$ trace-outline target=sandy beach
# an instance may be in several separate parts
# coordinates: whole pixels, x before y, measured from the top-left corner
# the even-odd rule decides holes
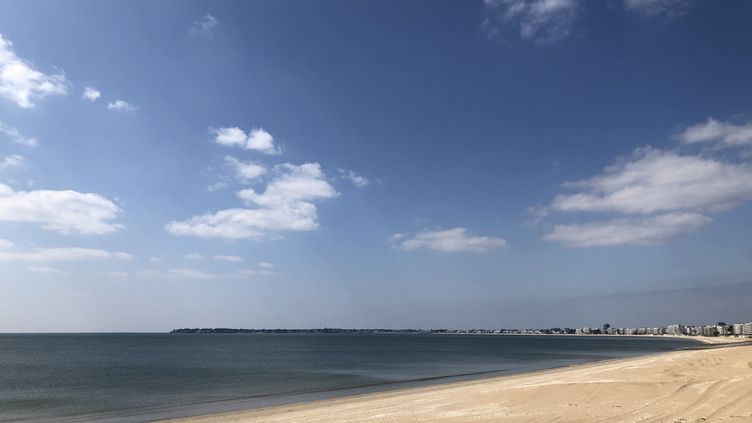
[[[507,421],[518,422],[539,421],[655,421],[678,422],[713,421],[752,421],[752,343],[743,343],[714,348],[679,351],[490,379],[392,391],[388,392],[177,420],[172,422],[200,423],[305,422],[448,422],[469,421],[478,422]]]

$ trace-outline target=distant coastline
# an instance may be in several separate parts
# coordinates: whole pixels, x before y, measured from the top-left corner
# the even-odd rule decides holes
[[[652,336],[659,335],[685,337],[722,338],[752,338],[752,322],[727,324],[722,322],[712,325],[690,325],[676,324],[660,327],[615,328],[608,324],[599,327],[526,329],[510,329],[506,328],[498,329],[426,329],[408,328],[398,329],[376,328],[295,328],[287,329],[277,328],[273,329],[267,328],[258,329],[242,328],[182,328],[170,330],[169,334],[334,334],[338,333],[349,334],[431,334],[465,334],[488,335],[603,335],[626,336]]]
[[[291,334],[320,333],[346,333],[350,334],[359,333],[388,333],[397,334],[401,333],[410,334],[433,333],[441,333],[434,330],[416,329],[353,329],[331,328],[292,329],[257,329],[235,328],[181,328],[172,330],[168,333],[175,334],[266,334],[278,333]]]

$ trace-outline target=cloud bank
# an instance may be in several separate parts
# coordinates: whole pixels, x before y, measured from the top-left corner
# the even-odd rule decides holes
[[[90,193],[82,193],[70,190],[57,191],[51,190],[17,191],[6,185],[0,183],[0,221],[38,223],[43,229],[62,233],[103,234],[111,233],[121,229],[122,225],[114,222],[121,210],[116,204],[101,195]]]
[[[309,231],[318,228],[317,208],[312,202],[337,197],[338,193],[328,182],[318,163],[308,163],[297,165],[286,163],[274,167],[275,177],[269,182],[264,191],[259,193],[252,189],[245,189],[238,192],[238,196],[250,208],[234,208],[192,217],[186,220],[169,222],[165,227],[168,232],[175,235],[185,235],[209,238],[242,239],[260,239],[272,232],[281,231]]]
[[[694,125],[687,128],[675,137],[685,144],[712,144],[723,147],[737,147],[752,146],[752,123],[740,124],[734,124],[726,122],[721,122],[710,117],[706,122]]]
[[[603,222],[597,222],[580,224],[554,225],[553,230],[544,236],[545,240],[560,242],[569,246],[580,247],[631,245],[649,245],[662,243],[673,238],[693,231],[708,223],[712,220],[698,213],[688,213],[674,212],[647,218],[638,218],[616,219]]]
[[[636,150],[630,157],[605,169],[604,173],[587,180],[568,184],[569,187],[582,188],[581,192],[557,196],[551,205],[553,209],[570,212],[581,211],[632,213],[648,213],[679,210],[715,210],[729,207],[752,198],[752,168],[745,164],[732,164],[709,158],[691,155],[682,155],[677,152],[645,148]]]
[[[546,216],[552,212],[573,213],[605,213],[618,216],[610,219],[584,223],[556,224],[543,239],[577,247],[657,244],[694,231],[712,221],[706,214],[730,208],[752,199],[752,166],[744,161],[734,162],[702,154],[688,154],[675,150],[664,150],[646,147],[637,149],[628,157],[619,159],[600,174],[588,179],[564,184],[565,188],[576,192],[557,195],[548,206],[533,209],[541,216]],[[746,145],[752,137],[749,125],[734,125],[717,121],[711,118],[707,122],[689,127],[676,136],[682,146],[701,143],[712,143],[723,146],[732,145]]]
[[[71,261],[80,261],[106,259],[116,259],[127,260],[133,258],[130,254],[122,252],[112,252],[98,249],[80,248],[76,247],[56,248],[38,248],[27,251],[18,251],[6,246],[0,249],[0,261],[7,262],[48,262]]]

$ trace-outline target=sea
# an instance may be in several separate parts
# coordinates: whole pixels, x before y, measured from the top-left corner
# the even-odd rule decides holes
[[[8,334],[0,335],[0,422],[137,422],[238,410],[408,387],[504,375],[694,347],[698,345],[696,341],[665,337],[402,334]]]

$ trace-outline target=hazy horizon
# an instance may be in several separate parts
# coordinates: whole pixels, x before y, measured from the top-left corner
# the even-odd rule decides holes
[[[160,332],[183,327],[303,328],[489,328],[627,326],[752,321],[752,102],[752,2],[520,0],[379,2],[363,1],[48,1],[0,2],[0,332]]]

